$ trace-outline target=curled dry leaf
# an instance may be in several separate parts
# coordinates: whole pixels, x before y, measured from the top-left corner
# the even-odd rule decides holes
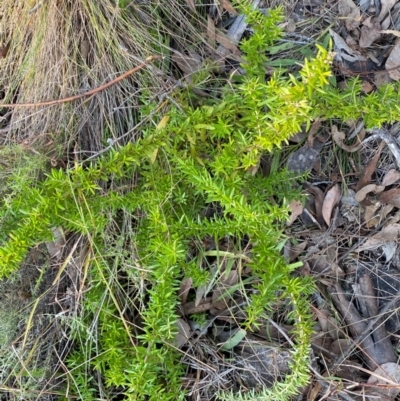
[[[321,189],[308,183],[305,183],[304,186],[307,192],[312,195],[314,196],[314,206],[316,217],[318,221],[319,224],[323,224],[323,219],[322,210],[324,199],[324,195]],[[307,208],[303,211],[306,212]]]
[[[399,171],[395,169],[392,169],[388,170],[384,177],[382,181],[382,185],[384,186],[388,186],[393,184],[400,180],[400,171]]]
[[[342,149],[348,152],[352,153],[358,151],[362,146],[361,142],[360,144],[354,145],[349,146],[344,144],[344,140],[346,139],[346,134],[343,132],[339,131],[336,125],[333,125],[331,131],[332,137],[335,143]]]
[[[332,212],[334,208],[339,202],[341,198],[341,191],[340,187],[337,183],[328,191],[325,197],[322,208],[322,215],[327,225],[330,226]]]
[[[367,185],[363,188],[358,191],[355,196],[355,200],[360,203],[364,200],[368,194],[368,193],[373,192],[377,194],[379,194],[384,191],[385,187],[381,185],[372,184],[368,184],[370,185]]]
[[[290,220],[287,222],[287,226],[289,226],[296,220],[298,216],[302,214],[303,210],[303,206],[301,202],[296,200],[292,200],[294,201],[290,202],[289,207],[291,213],[290,216]]]
[[[367,228],[375,227],[378,223],[379,223],[380,219],[379,213],[377,213],[381,206],[379,202],[374,203],[376,204],[370,205],[365,207],[364,219],[366,223]]]
[[[334,41],[334,50],[336,54],[336,58],[340,61],[346,60],[352,63],[367,61],[367,58],[357,51],[351,48],[345,41],[342,37],[332,30],[330,29],[329,31]]]

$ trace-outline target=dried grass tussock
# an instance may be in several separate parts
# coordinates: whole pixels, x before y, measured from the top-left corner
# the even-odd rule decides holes
[[[0,103],[26,103],[57,99],[83,93],[106,83],[143,62],[147,57],[160,55],[166,58],[138,74],[134,74],[128,78],[88,99],[45,107],[11,108],[0,108],[2,142],[29,141],[51,134],[52,141],[69,146],[79,136],[80,147],[87,151],[98,151],[103,141],[109,138],[116,139],[137,125],[137,107],[161,92],[169,85],[162,71],[167,69],[171,35],[177,37],[185,31],[186,40],[202,41],[199,32],[188,18],[187,8],[178,6],[176,2],[133,2],[122,7],[122,2],[106,0],[78,0],[73,2],[66,0],[43,1],[39,2],[4,0],[0,2],[0,49],[2,49],[0,61]]]

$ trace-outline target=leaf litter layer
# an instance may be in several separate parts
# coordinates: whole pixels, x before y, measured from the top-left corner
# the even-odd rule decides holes
[[[310,202],[300,220],[294,220],[287,234],[301,243],[286,247],[287,256],[295,262],[299,257],[304,263],[302,274],[316,276],[321,286],[314,304],[318,322],[314,352],[324,362],[314,371],[318,379],[326,373],[339,376],[349,388],[344,397],[354,390],[360,392],[378,388],[375,383],[364,384],[367,376],[378,366],[395,361],[390,349],[398,331],[391,329],[390,342],[379,312],[384,306],[382,302],[370,303],[364,299],[376,299],[378,290],[382,298],[397,286],[387,278],[397,276],[396,270],[385,276],[381,270],[395,268],[396,252],[396,246],[392,244],[398,236],[396,214],[396,182],[388,176],[390,171],[397,170],[390,153],[383,149],[384,163],[377,158],[375,167],[369,163],[376,149],[375,143],[360,148],[354,161],[334,139],[334,132],[345,131],[348,136],[357,129],[353,125],[335,130],[324,126],[310,136],[306,147],[314,149],[323,167],[314,162],[308,190]],[[122,72],[132,68],[132,62],[138,62],[148,56],[146,49],[153,51],[154,37],[150,35],[147,49],[144,40],[139,49],[136,42],[121,45],[120,39],[127,25],[121,24],[120,37],[111,32],[109,21],[118,19],[108,2],[98,2],[93,10],[83,1],[70,6],[67,2],[57,2],[47,9],[54,21],[30,7],[21,5],[20,15],[26,17],[26,25],[16,21],[11,25],[17,33],[3,62],[10,77],[16,77],[16,83],[4,80],[5,101],[28,102],[69,96],[101,84],[113,77],[117,66]],[[164,86],[163,75],[156,69],[150,70],[143,75],[133,76],[131,80],[95,97],[83,105],[68,104],[44,110],[12,110],[5,116],[4,137],[7,141],[27,139],[32,142],[44,132],[59,133],[67,145],[85,133],[89,139],[83,150],[99,151],[105,138],[98,135],[107,127],[109,138],[117,138],[136,125],[136,115],[131,110],[138,106],[137,95],[141,93],[141,87],[149,89],[148,80],[159,76],[159,85],[154,85],[154,94],[160,93]],[[268,364],[276,360],[277,344],[290,341],[290,327],[281,326],[275,331],[271,328],[265,335],[275,338],[271,353],[266,352],[265,344],[259,345],[256,338],[245,337],[241,332],[218,333],[221,344],[228,350],[241,347],[242,365],[230,366],[202,335],[190,345],[194,355],[208,354],[206,359],[188,357],[188,365],[196,372],[205,372],[199,381],[189,374],[186,380],[194,393],[213,398],[206,386],[212,381],[228,387],[244,372],[264,371],[268,376]],[[214,310],[220,320],[235,324],[230,316],[222,317],[222,312],[236,306],[238,313],[235,319],[241,320],[241,299],[234,299],[234,305],[225,305],[223,293],[238,284],[234,274],[221,274],[212,290],[212,299],[197,301],[192,305],[182,298],[183,316]],[[215,255],[223,255],[224,269],[241,268],[236,258],[245,260],[247,253],[240,248],[246,244],[218,244],[211,243],[194,245],[200,249],[206,248],[203,264],[215,263]],[[306,36],[302,24],[324,6],[317,2],[310,8],[304,4],[302,20],[298,20],[288,33]],[[327,380],[315,381],[309,390],[315,398],[319,392],[327,394],[335,393],[337,383]],[[48,25],[42,33],[29,30],[32,15]],[[187,75],[200,64],[199,58],[185,71],[186,58],[180,55],[174,59]],[[53,39],[59,26],[76,35],[65,35],[61,44]],[[136,23],[140,18],[142,28],[146,8],[137,6]],[[289,356],[282,357],[278,373],[284,375]],[[195,333],[182,324],[183,342]],[[29,58],[22,57],[17,48],[30,49],[32,43],[35,51],[27,52]],[[285,305],[277,305],[276,316],[283,318]],[[267,383],[269,378],[256,376],[256,384]],[[323,10],[331,17],[336,15],[337,9]],[[80,297],[82,288],[78,281],[75,288]],[[217,372],[210,368],[210,360],[218,367]],[[384,348],[384,360],[376,360]],[[373,343],[383,344],[382,348],[374,349]],[[137,88],[135,97],[131,96],[133,85]],[[47,54],[45,44],[55,52]],[[389,313],[393,308],[393,301],[389,301]],[[385,390],[394,385],[386,381]],[[186,282],[186,291],[190,291],[191,284]],[[253,352],[258,347],[265,354]],[[357,311],[352,299],[357,299]],[[199,328],[205,322],[199,318]],[[97,45],[99,37],[105,42]],[[320,144],[312,141],[315,135]],[[381,193],[377,186],[386,188]],[[365,331],[374,332],[365,337]],[[77,31],[71,30],[70,21]],[[353,163],[358,163],[359,167],[353,168]],[[50,63],[38,68],[45,61]],[[290,146],[284,151],[292,152]]]
[[[320,289],[313,303],[317,323],[313,346],[314,354],[320,358],[319,374],[330,378],[323,379],[317,374],[306,399],[355,399],[374,396],[392,400],[397,397],[399,380],[397,348],[399,328],[398,305],[399,300],[398,215],[399,145],[398,124],[386,125],[380,129],[366,130],[363,119],[341,122],[316,122],[312,128],[293,137],[285,151],[288,167],[297,172],[311,172],[303,186],[308,199],[302,204],[295,202],[290,205],[292,216],[287,233],[291,239],[286,245],[285,253],[290,261],[303,261],[302,274],[314,276]],[[316,2],[301,2],[292,7],[288,4],[287,18],[295,23],[289,29],[301,36],[308,30],[318,36],[318,25],[310,22],[319,20],[319,34],[329,31],[332,37],[336,54],[334,62],[335,81],[341,89],[352,85],[352,78],[360,77],[364,93],[373,93],[384,84],[398,81],[397,44],[400,3],[388,1],[375,2],[376,9],[370,3],[344,0],[336,3]],[[308,22],[307,28],[302,29],[303,22]]]

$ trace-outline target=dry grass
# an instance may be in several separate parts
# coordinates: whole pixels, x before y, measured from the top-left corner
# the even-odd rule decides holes
[[[79,139],[80,148],[90,152],[97,152],[106,138],[116,139],[134,127],[138,121],[138,107],[168,87],[166,71],[170,70],[171,47],[202,47],[207,46],[198,26],[198,19],[192,18],[186,4],[177,1],[167,2],[152,1],[144,2],[132,2],[124,8],[117,7],[116,2],[109,0],[79,0],[72,2],[65,0],[45,2],[3,0],[0,4],[0,47],[10,45],[6,57],[0,60],[0,86],[3,102],[24,103],[55,99],[81,93],[99,86],[137,65],[150,55],[162,55],[164,60],[131,77],[88,100],[45,107],[31,107],[0,110],[3,116],[0,121],[3,142],[23,141],[31,143],[40,138],[42,144],[48,142],[62,144],[61,152],[67,149]]]

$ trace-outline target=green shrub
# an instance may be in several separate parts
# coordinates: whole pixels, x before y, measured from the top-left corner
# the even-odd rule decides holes
[[[226,237],[239,239],[248,238],[252,244],[250,265],[254,274],[259,277],[256,292],[246,310],[248,320],[242,324],[248,331],[257,328],[262,317],[268,314],[277,296],[290,299],[293,309],[289,316],[295,323],[296,342],[293,348],[292,371],[283,382],[258,394],[218,394],[221,399],[239,399],[287,400],[308,382],[308,364],[312,326],[307,297],[314,290],[308,279],[291,276],[295,266],[288,265],[279,252],[283,225],[288,217],[287,203],[300,195],[292,189],[294,178],[283,172],[266,177],[251,173],[263,154],[279,146],[304,126],[308,127],[315,118],[363,118],[369,127],[399,118],[399,85],[387,86],[370,95],[362,95],[357,79],[342,92],[329,82],[332,53],[319,46],[315,59],[307,60],[298,74],[286,76],[282,71],[265,80],[265,51],[282,35],[277,25],[282,19],[281,9],[271,10],[266,17],[239,2],[254,30],[254,34],[242,44],[246,74],[242,81],[224,88],[220,99],[191,107],[184,92],[179,95],[180,107],[172,106],[167,116],[159,115],[158,127],[148,126],[137,141],[115,150],[88,166],[78,165],[66,171],[52,170],[41,184],[16,194],[8,208],[14,218],[0,249],[0,276],[7,276],[17,269],[30,247],[51,238],[51,227],[58,226],[87,235],[93,242],[94,256],[90,270],[90,289],[85,295],[82,318],[74,322],[78,348],[69,357],[68,364],[77,394],[87,401],[96,397],[96,384],[89,370],[94,369],[104,377],[107,386],[123,392],[127,400],[163,400],[182,399],[180,379],[184,369],[178,364],[179,356],[169,345],[175,336],[178,304],[177,290],[183,277],[197,274],[199,284],[207,278],[193,260],[188,259],[191,242],[209,237],[217,241]],[[122,212],[132,217],[136,226],[129,239],[134,245],[136,261],[146,285],[146,302],[141,302],[142,331],[137,336],[126,320],[116,295],[116,278],[123,252],[110,255],[109,239],[104,233],[110,232],[110,219]],[[220,211],[209,218],[201,218],[204,207],[217,204]],[[96,339],[91,338],[93,320],[97,325]],[[123,190],[127,181],[135,188],[130,191]],[[112,182],[112,189],[104,190]]]

